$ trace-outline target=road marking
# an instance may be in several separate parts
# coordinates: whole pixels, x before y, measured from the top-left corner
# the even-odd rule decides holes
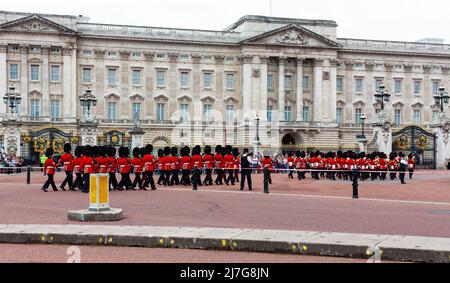
[[[351,201],[355,201],[350,197],[329,196],[321,195],[304,195],[300,194],[278,193],[271,193],[268,195],[261,192],[246,192],[211,190],[207,190],[203,191],[201,190],[198,192],[207,193],[213,193],[236,194],[240,194],[266,196],[280,196],[284,197],[286,196],[291,197],[308,198],[327,199],[331,199]],[[437,202],[419,201],[400,200],[384,199],[360,198],[357,201],[386,202],[393,203],[416,204],[431,205],[441,205],[450,206],[450,203]],[[169,189],[165,188],[158,191],[185,192],[191,192],[191,189]]]

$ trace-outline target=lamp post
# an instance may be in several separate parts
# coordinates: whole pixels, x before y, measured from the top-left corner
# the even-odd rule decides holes
[[[15,110],[17,106],[17,109],[19,104],[20,106],[22,98],[19,93],[16,93],[15,88],[13,85],[11,85],[8,92],[5,94],[4,98],[4,102],[6,105],[6,106],[10,108],[10,112],[12,115],[15,114]]]
[[[91,108],[96,106],[97,105],[97,101],[96,97],[92,94],[92,90],[88,87],[83,95],[80,96],[80,100],[81,106],[84,112],[84,110],[85,108],[87,113],[84,113],[83,112],[83,118],[88,122],[92,120],[91,112]]]
[[[256,123],[256,135],[255,148],[254,152],[255,156],[257,155],[260,144],[261,145],[260,141],[259,132],[260,119],[258,115],[257,115],[255,119]]]
[[[365,125],[366,117],[363,115],[360,117],[362,129],[362,133],[361,138],[364,139],[366,138],[365,133]]]
[[[445,89],[442,85],[439,89],[438,94],[434,96],[435,101],[436,105],[440,106],[440,109],[441,113],[444,112],[444,104],[448,104],[449,103],[450,95],[449,97],[445,91]]]
[[[381,103],[381,108],[382,112],[384,110],[384,106],[385,102],[389,102],[390,100],[391,95],[387,92],[385,87],[384,84],[381,84],[379,88],[379,89],[375,95],[376,101]]]

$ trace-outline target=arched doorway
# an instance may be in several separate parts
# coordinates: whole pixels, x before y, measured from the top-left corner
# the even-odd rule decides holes
[[[163,149],[168,146],[170,146],[170,145],[169,141],[165,138],[156,138],[152,143],[154,150],[154,154],[156,154],[157,153],[159,149]]]
[[[284,135],[282,139],[282,151],[284,152],[295,151],[299,148],[300,140],[298,134],[294,133],[288,133]]]

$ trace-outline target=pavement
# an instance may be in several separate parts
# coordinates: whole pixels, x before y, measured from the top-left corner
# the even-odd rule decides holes
[[[262,175],[253,175],[254,192],[240,192],[238,186],[230,187],[224,186],[200,187],[200,191],[194,193],[191,188],[179,187],[158,187],[158,191],[111,192],[111,206],[124,209],[125,219],[119,222],[107,223],[112,226],[191,227],[295,231],[311,231],[350,234],[406,236],[450,239],[450,171],[419,171],[412,180],[407,180],[408,184],[401,186],[398,181],[389,181],[361,182],[359,187],[360,199],[353,200],[351,182],[322,180],[317,182],[310,179],[301,181],[288,179],[287,175],[273,174],[273,184],[268,195],[262,194]],[[78,192],[41,192],[40,188],[45,179],[40,173],[32,172],[32,185],[25,185],[25,174],[15,175],[0,175],[0,218],[2,224],[22,224],[61,225],[78,224],[67,220],[67,211],[87,208],[88,196]],[[56,179],[57,185],[61,180],[61,172]],[[99,225],[91,222],[89,225]]]

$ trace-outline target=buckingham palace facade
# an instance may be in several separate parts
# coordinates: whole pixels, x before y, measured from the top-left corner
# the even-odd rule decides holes
[[[378,87],[384,84],[391,95],[391,101],[384,107],[398,130],[411,124],[426,128],[439,110],[432,97],[443,86],[449,89],[450,45],[426,41],[404,42],[337,38],[337,23],[333,21],[278,18],[259,16],[245,16],[223,31],[112,25],[90,23],[88,17],[76,16],[0,12],[0,93],[3,97],[12,88],[23,98],[17,108],[21,117],[22,136],[29,143],[31,135],[49,128],[54,129],[75,141],[80,132],[81,117],[86,110],[81,107],[80,96],[90,89],[98,102],[92,110],[97,120],[99,143],[109,143],[108,133],[121,133],[113,137],[113,142],[126,141],[138,121],[144,133],[144,143],[152,143],[157,146],[189,144],[232,144],[240,146],[252,146],[255,133],[255,117],[259,117],[262,146],[328,149],[356,149],[358,145],[356,137],[361,131],[361,115],[367,116],[366,123],[371,123],[381,106],[374,97]],[[11,110],[1,100],[0,112],[3,116]],[[369,125],[366,129],[369,142],[374,135]]]

